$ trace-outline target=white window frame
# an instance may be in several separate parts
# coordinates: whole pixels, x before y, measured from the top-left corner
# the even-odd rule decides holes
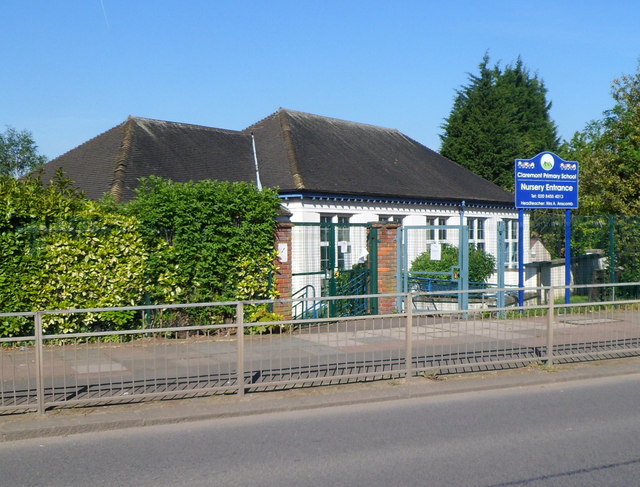
[[[427,242],[431,243],[438,242],[445,242],[447,239],[447,229],[437,229],[437,233],[435,229],[427,229],[426,234],[426,238]],[[448,217],[441,216],[439,217],[426,217],[426,226],[442,226],[447,225]]]
[[[484,251],[486,248],[486,226],[487,218],[479,217],[471,217],[467,219],[467,225],[469,229],[469,243],[475,246],[476,248]]]
[[[519,223],[518,219],[504,219],[506,230],[505,241],[507,248],[507,253],[505,265],[509,268],[513,269],[518,267],[519,244],[518,239],[518,227]]]
[[[378,222],[383,223],[395,223],[402,224],[403,219],[404,217],[403,216],[393,215],[379,215],[378,220]]]
[[[330,234],[329,229],[321,224],[323,223],[344,224],[350,224],[351,215],[339,214],[320,214],[320,238],[321,270],[325,271],[328,270],[328,265],[330,261],[328,251],[330,247],[328,238]],[[346,267],[347,261],[345,255],[350,252],[351,243],[350,227],[343,227],[337,226],[335,230],[335,235],[336,241],[334,245],[336,249],[335,262],[337,268],[342,269]],[[339,242],[347,242],[347,252],[343,252],[343,247]]]

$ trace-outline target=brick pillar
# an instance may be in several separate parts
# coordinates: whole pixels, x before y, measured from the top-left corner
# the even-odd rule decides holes
[[[275,244],[276,249],[280,251],[279,255],[275,262],[277,268],[276,281],[276,289],[280,298],[286,299],[291,298],[292,292],[292,267],[291,263],[292,259],[292,230],[293,224],[288,222],[279,222],[276,227]],[[285,303],[277,303],[274,307],[274,312],[281,314],[286,318],[291,318],[291,302]]]
[[[378,230],[378,294],[397,293],[397,239],[399,224],[393,223],[377,223],[373,225]],[[396,298],[390,297],[379,298],[379,314],[391,313],[396,311]]]

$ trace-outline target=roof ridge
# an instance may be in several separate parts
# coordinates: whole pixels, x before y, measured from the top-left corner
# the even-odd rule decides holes
[[[298,115],[315,118],[347,124],[378,129],[393,132],[402,133],[399,129],[395,128],[387,127],[366,123],[347,120],[334,117],[330,117],[307,112],[280,107],[279,109],[245,128],[243,131],[247,131],[258,125],[264,121],[279,115],[283,113],[289,115]]]
[[[230,133],[242,133],[242,131],[235,130],[231,129],[227,129],[196,124],[163,120],[143,117],[129,115],[128,120],[133,120],[133,121],[146,123],[148,122],[158,124],[167,124],[188,127],[199,128],[203,129],[216,131]]]
[[[112,194],[117,203],[121,200],[124,187],[124,180],[128,165],[128,161],[131,150],[133,144],[133,140],[136,123],[136,119],[130,116],[125,123],[123,127],[123,136],[116,158],[113,171],[113,178],[109,189],[109,193]]]
[[[290,114],[296,114],[311,117],[342,123],[378,129],[381,130],[403,133],[399,129],[372,124],[348,120],[338,118],[315,114],[309,112],[305,112],[301,111],[288,109],[284,108],[280,108],[277,112],[284,112]]]
[[[283,110],[284,109],[280,108],[279,109],[254,123],[250,125],[241,131],[246,132],[250,130],[263,122],[268,119],[272,118],[278,114],[281,110]]]
[[[304,189],[305,186],[299,166],[292,136],[292,130],[286,112],[282,109],[277,112],[284,141],[285,147],[294,184],[297,189]]]

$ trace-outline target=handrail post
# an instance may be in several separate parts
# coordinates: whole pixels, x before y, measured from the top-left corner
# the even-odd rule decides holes
[[[37,413],[41,415],[45,414],[44,380],[44,365],[43,340],[42,313],[37,311],[34,318],[35,336],[35,343],[36,381]]]
[[[406,368],[405,375],[406,379],[411,379],[413,375],[413,361],[412,340],[413,318],[413,293],[408,293],[405,299],[406,315],[405,338],[405,370]]]
[[[236,321],[237,329],[236,333],[237,337],[237,378],[238,390],[237,392],[239,396],[244,396],[245,392],[245,385],[244,354],[244,304],[240,301],[236,306]]]
[[[547,366],[551,366],[553,363],[553,346],[554,316],[555,312],[554,301],[554,289],[551,285],[548,290],[547,301],[548,306],[547,323]]]

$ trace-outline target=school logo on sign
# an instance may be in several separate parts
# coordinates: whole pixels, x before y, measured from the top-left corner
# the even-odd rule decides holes
[[[548,153],[542,155],[541,160],[541,164],[542,168],[546,171],[548,171],[552,170],[555,164],[555,160],[552,154]]]

